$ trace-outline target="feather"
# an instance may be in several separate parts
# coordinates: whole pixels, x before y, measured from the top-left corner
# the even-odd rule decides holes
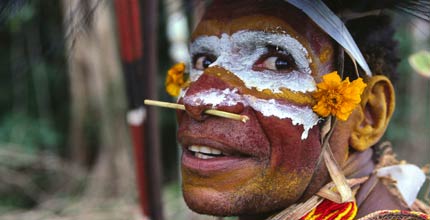
[[[372,74],[368,65],[362,54],[351,35],[342,21],[320,0],[285,0],[296,7],[300,9],[306,14],[320,27],[330,36],[337,42],[341,45],[350,56],[357,61],[357,62],[366,73],[367,75],[371,76]]]
[[[406,2],[402,2],[396,5],[395,8],[396,9],[416,17],[430,22],[430,1],[426,0],[413,0]]]
[[[360,13],[372,11],[377,10],[391,10],[405,13],[424,20],[430,21],[430,1],[426,0],[377,0],[379,1],[371,0],[351,0],[347,1],[337,0],[323,0],[324,3],[329,6],[329,8],[337,14],[342,13],[346,11],[351,11]]]

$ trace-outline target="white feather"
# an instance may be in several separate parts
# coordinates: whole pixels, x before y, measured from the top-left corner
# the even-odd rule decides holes
[[[381,168],[377,170],[377,176],[382,177],[387,177],[391,178],[396,181],[396,185],[400,193],[404,199],[407,204],[411,207],[413,203],[416,199],[420,189],[425,181],[426,177],[423,171],[418,167],[412,164],[401,164],[399,165],[395,165]]]

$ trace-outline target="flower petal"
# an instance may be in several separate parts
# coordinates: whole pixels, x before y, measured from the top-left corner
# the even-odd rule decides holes
[[[361,77],[351,83],[348,78],[342,81],[339,75],[335,72],[330,73],[323,76],[323,81],[317,85],[318,90],[311,95],[316,99],[317,103],[312,109],[319,115],[326,118],[330,114],[335,116],[341,120],[346,120],[353,111],[357,105],[361,102],[361,95],[366,86]]]

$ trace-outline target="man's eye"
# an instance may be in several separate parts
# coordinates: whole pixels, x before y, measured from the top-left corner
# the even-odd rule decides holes
[[[203,55],[199,55],[201,56],[198,56],[193,59],[194,61],[194,68],[199,70],[203,70],[209,67],[209,65],[213,63],[215,60],[216,59],[211,56]]]
[[[260,57],[256,62],[253,67],[256,70],[269,70],[279,72],[288,72],[293,70],[297,68],[296,62],[291,54],[279,47],[271,45],[267,45],[268,52]]]
[[[292,64],[290,60],[283,58],[275,56],[270,56],[272,57],[268,57],[265,61],[264,59],[262,68],[263,67],[266,69],[277,71],[288,70],[292,67]]]
[[[262,68],[275,71],[285,71],[292,70],[296,65],[293,58],[289,55],[275,55],[277,56],[272,56],[268,57],[261,61],[261,63],[257,66],[260,68]]]

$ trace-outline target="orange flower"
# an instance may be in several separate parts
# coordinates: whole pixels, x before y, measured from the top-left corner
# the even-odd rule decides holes
[[[185,75],[184,77],[185,68],[185,64],[183,63],[177,63],[172,67],[168,70],[168,74],[167,74],[165,82],[166,90],[168,94],[175,97],[179,95],[180,89],[184,87],[186,84]]]
[[[313,106],[313,110],[319,115],[323,117],[326,117],[330,115],[334,115],[339,119],[345,121],[349,116],[355,108],[361,101],[361,96],[366,86],[361,77],[351,83],[348,78],[342,81],[340,77],[337,73],[337,71],[332,72],[323,76],[323,81],[317,85],[317,90],[312,96],[317,100],[317,104]]]

